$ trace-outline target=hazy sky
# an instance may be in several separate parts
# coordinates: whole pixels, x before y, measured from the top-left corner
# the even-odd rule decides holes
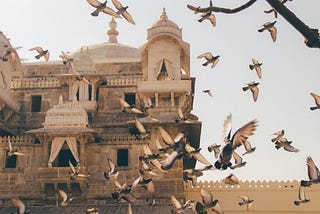
[[[298,32],[280,16],[277,20],[278,37],[274,44],[268,32],[259,33],[257,29],[266,22],[275,20],[274,15],[262,13],[270,7],[266,1],[260,0],[248,9],[236,14],[215,13],[217,25],[214,29],[209,22],[198,23],[199,14],[195,14],[187,8],[187,4],[198,6],[208,6],[210,1],[198,0],[123,0],[122,3],[129,6],[129,10],[136,23],[135,27],[122,19],[117,19],[119,35],[118,39],[119,43],[137,47],[145,43],[148,29],[160,16],[164,6],[169,18],[182,28],[183,40],[191,44],[191,75],[196,77],[196,89],[193,113],[203,122],[201,140],[202,153],[213,163],[213,156],[207,150],[207,146],[214,142],[218,144],[222,143],[222,131],[223,123],[229,113],[233,115],[233,132],[250,120],[257,119],[259,123],[256,133],[248,140],[258,149],[253,153],[243,157],[248,166],[232,171],[242,180],[282,180],[307,179],[306,157],[310,154],[320,168],[320,128],[319,124],[320,110],[311,112],[308,107],[314,106],[314,100],[310,95],[310,91],[320,95],[320,64],[319,49],[311,49],[305,46],[303,36]],[[19,51],[20,57],[34,62],[34,53],[27,50],[39,45],[51,52],[51,60],[57,60],[61,51],[72,51],[83,46],[107,41],[110,17],[104,14],[94,17],[89,14],[95,9],[89,5],[86,0],[25,0],[21,1],[1,1],[0,30],[10,38],[13,46],[23,46]],[[285,5],[311,28],[320,28],[320,19],[318,12],[320,1],[313,0],[305,1],[292,0]],[[271,140],[273,132],[285,129],[287,138],[293,141],[293,145],[299,149],[300,153],[290,153],[282,149],[276,150]],[[198,54],[208,51],[220,56],[220,61],[214,69],[202,66],[204,59],[197,59]],[[259,81],[260,93],[257,102],[253,102],[251,92],[242,92],[242,86],[251,81]],[[262,63],[262,80],[258,79],[255,72],[251,71],[248,66],[254,57]],[[213,5],[233,8],[248,1],[215,0]],[[216,171],[205,173],[202,179],[221,179],[230,174],[230,170],[220,172]],[[212,89],[213,99],[201,91],[205,89]],[[243,148],[238,148],[239,153],[242,154]]]

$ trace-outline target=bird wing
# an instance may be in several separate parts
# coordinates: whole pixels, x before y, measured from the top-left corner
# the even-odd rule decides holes
[[[198,56],[197,58],[203,58],[203,57],[207,59],[213,58],[212,54],[209,52],[205,52],[207,53],[204,53]]]
[[[139,183],[142,178],[142,176],[141,176],[136,179],[135,180],[132,185],[131,188],[131,190],[135,189],[135,188]]]
[[[110,173],[115,173],[117,171],[117,167],[114,163],[109,157],[108,160],[109,165]]]
[[[122,14],[123,17],[130,23],[134,25],[135,25],[135,22],[132,17],[129,13],[130,12],[124,11]]]
[[[213,195],[205,188],[201,187],[200,190],[200,194],[202,198],[202,200],[205,205],[210,204],[213,200]]]
[[[18,207],[19,211],[19,213],[25,213],[25,206],[23,202],[19,199],[17,199],[13,200],[13,202],[14,206]]]
[[[312,158],[310,157],[312,156],[308,156],[307,159],[307,164],[308,174],[309,180],[315,180],[319,178],[320,174],[319,170],[315,164]]]
[[[18,152],[14,152],[13,155],[19,155],[17,156],[21,155],[19,156],[29,155],[24,153]]]
[[[153,153],[149,146],[147,144],[143,144],[145,145],[142,145],[143,151],[145,155],[152,155]]]
[[[317,106],[320,106],[320,96],[314,93],[310,93],[311,95],[314,99]]]
[[[42,47],[35,47],[28,50],[30,51],[35,50],[39,53],[43,52],[43,51]]]
[[[241,156],[234,151],[233,150],[232,157],[234,158],[235,162],[235,164],[241,164],[242,163],[242,159]]]
[[[256,103],[258,96],[259,92],[259,88],[256,86],[251,88],[250,89],[252,93],[253,99]]]
[[[243,145],[244,145],[246,151],[250,151],[252,148],[250,142],[247,140],[245,140]]]
[[[44,56],[45,60],[48,61],[49,61],[50,54],[48,50]]]
[[[131,203],[128,203],[128,214],[132,214],[132,212]]]
[[[136,118],[135,121],[135,125],[140,134],[142,134],[146,133],[146,130],[139,120]]]
[[[120,105],[124,108],[130,108],[130,105],[124,100],[119,98]]]
[[[192,156],[195,160],[197,160],[205,165],[211,165],[211,163],[201,154],[197,151],[196,150],[194,147],[190,146],[190,145],[188,142],[185,146],[185,149],[187,153],[193,153]]]
[[[294,147],[289,144],[284,144],[283,148],[284,146],[284,150],[291,152],[299,152],[299,149],[298,149]]]
[[[270,27],[272,28],[268,28],[269,33],[270,32],[273,42],[277,41],[276,40],[277,34],[277,28],[275,27]]]
[[[11,140],[10,137],[8,137],[8,141],[9,151],[10,151],[14,150],[12,148]]]
[[[211,23],[214,28],[216,25],[216,19],[213,13],[211,13],[211,15],[207,18]]]
[[[122,17],[111,8],[107,6],[103,9],[103,12],[116,18],[120,18]]]
[[[230,138],[231,131],[232,125],[232,115],[230,114],[226,117],[228,118],[224,121],[223,130],[223,137],[224,141],[229,140]]]
[[[181,209],[182,207],[182,206],[178,200],[176,199],[174,195],[171,195],[170,199],[171,199],[172,204],[174,205],[176,209]]]
[[[120,10],[121,9],[123,8],[122,4],[117,0],[112,0],[113,5],[117,8],[116,9]]]
[[[67,201],[68,196],[66,195],[68,194],[64,193],[66,192],[60,189],[58,191],[60,196],[62,199],[62,203],[66,203]]]
[[[71,169],[72,173],[76,173],[75,167],[73,165],[69,159],[69,168]]]
[[[299,191],[298,196],[299,200],[305,200],[306,198],[305,199],[305,194],[304,187],[303,186],[299,186]]]
[[[223,212],[219,202],[217,201],[214,207],[213,208],[214,211],[219,214],[222,214]]]
[[[237,130],[233,136],[232,135],[232,140],[231,140],[233,149],[234,148],[236,148],[240,146],[247,140],[249,136],[253,135],[255,130],[256,130],[257,125],[257,121],[256,120],[252,120]]]
[[[117,188],[121,190],[123,189],[123,188],[126,184],[126,183],[123,185],[122,185],[116,180],[114,180],[114,183]]]
[[[249,197],[244,195],[240,196],[239,197],[244,201],[242,202],[246,202],[249,201]]]
[[[175,142],[174,141],[168,133],[168,132],[164,130],[160,125],[158,128],[157,128],[162,138],[166,144],[170,146],[174,146]]]
[[[216,58],[213,62],[211,66],[211,68],[213,68],[218,64],[219,60],[219,58]]]
[[[252,62],[254,65],[258,65],[259,63],[259,61],[253,58],[252,57]]]
[[[101,4],[99,1],[95,0],[87,0],[87,1],[91,6],[96,7],[96,8],[100,6]]]

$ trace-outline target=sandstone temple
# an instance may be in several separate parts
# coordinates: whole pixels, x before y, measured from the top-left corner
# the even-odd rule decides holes
[[[120,171],[118,178],[119,183],[131,183],[138,177],[141,164],[138,157],[144,155],[142,146],[148,144],[152,150],[156,148],[154,142],[157,135],[155,130],[160,126],[168,132],[170,136],[175,136],[180,132],[184,133],[193,148],[200,148],[201,123],[196,116],[192,114],[196,78],[191,76],[190,65],[190,45],[183,40],[181,28],[169,19],[164,9],[159,19],[147,30],[147,41],[138,48],[119,43],[117,39],[119,35],[116,22],[112,19],[109,25],[106,41],[96,44],[87,45],[69,53],[73,60],[74,68],[78,74],[72,72],[70,66],[64,64],[61,60],[53,61],[21,62],[17,54],[12,64],[9,60],[0,60],[0,213],[8,213],[16,211],[11,202],[11,197],[18,197],[24,202],[30,213],[85,213],[85,208],[98,207],[101,213],[127,213],[127,204],[116,204],[111,194],[114,190],[114,183],[104,177],[104,172],[109,169],[108,158],[116,163]],[[238,185],[227,186],[219,181],[200,182],[194,187],[183,180],[182,170],[196,167],[194,159],[182,158],[177,160],[168,172],[156,171],[158,175],[154,177],[156,206],[149,206],[145,200],[149,194],[141,187],[134,192],[138,200],[133,205],[133,213],[171,213],[172,206],[169,198],[172,194],[181,202],[191,199],[202,201],[198,190],[201,185],[209,188],[221,203],[225,213],[246,213],[245,208],[238,206],[239,194],[248,194],[256,201],[250,212],[257,213],[320,213],[320,202],[297,207],[292,204],[298,194],[298,182],[242,182]],[[62,207],[56,206],[57,192],[60,188],[75,197],[70,206]],[[138,138],[132,132],[136,119],[151,133],[145,138]],[[75,166],[80,166],[80,173],[90,176],[83,178],[70,179],[69,161]],[[24,154],[6,157],[9,139],[14,149]],[[120,99],[142,112],[124,111]],[[1,32],[0,37],[1,48],[11,46],[9,41]],[[316,201],[319,190],[313,187],[308,192],[310,199]],[[193,213],[189,210],[184,213]]]

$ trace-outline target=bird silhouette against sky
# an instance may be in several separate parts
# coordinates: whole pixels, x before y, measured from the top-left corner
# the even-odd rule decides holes
[[[258,32],[264,32],[265,30],[269,31],[270,34],[273,41],[274,42],[276,42],[277,34],[277,28],[273,25],[275,25],[276,21],[272,22],[266,22],[264,25],[263,23],[263,27],[259,29],[258,28]]]
[[[255,70],[257,74],[257,75],[259,78],[260,80],[262,77],[262,73],[261,69],[262,63],[261,63],[257,60],[253,58],[252,59],[252,64],[249,65],[250,70]]]
[[[259,94],[259,88],[257,87],[259,84],[259,82],[255,82],[254,81],[247,83],[247,86],[242,87],[243,92],[244,91],[247,91],[249,88],[251,92],[253,97],[254,102],[256,102]]]
[[[206,62],[201,65],[206,66],[210,64],[211,64],[211,68],[214,68],[217,64],[219,62],[219,58],[220,56],[218,55],[214,56],[209,52],[205,52],[207,53],[204,53],[200,55],[197,57],[198,59],[203,58],[207,59],[206,60]]]

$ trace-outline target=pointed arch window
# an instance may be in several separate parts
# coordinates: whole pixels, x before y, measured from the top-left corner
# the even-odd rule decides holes
[[[155,68],[156,72],[156,79],[159,80],[172,80],[173,78],[172,73],[173,69],[172,64],[169,60],[165,59],[162,59],[162,60],[158,62]]]

